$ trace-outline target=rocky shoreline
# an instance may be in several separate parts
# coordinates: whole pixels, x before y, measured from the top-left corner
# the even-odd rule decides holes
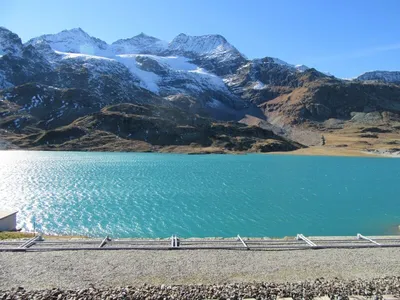
[[[392,149],[383,149],[367,150],[366,153],[380,156],[385,157],[387,157],[400,158],[400,148],[394,148]]]
[[[336,278],[332,280],[328,280],[321,278],[312,281],[277,283],[266,282],[260,283],[235,283],[216,285],[160,285],[156,286],[152,285],[144,285],[136,287],[131,286],[111,288],[97,288],[93,287],[85,289],[63,290],[58,288],[46,290],[27,290],[22,287],[12,289],[8,291],[0,291],[0,299],[249,299],[277,299],[290,297],[294,299],[312,299],[318,297],[328,297],[331,299],[347,299],[351,296],[358,296],[365,297],[369,299],[387,299],[389,294],[394,299],[400,297],[400,277],[386,277],[370,280],[363,280],[359,279],[351,280],[343,280]]]

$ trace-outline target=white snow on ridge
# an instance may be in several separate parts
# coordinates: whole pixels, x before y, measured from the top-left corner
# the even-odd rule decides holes
[[[190,63],[188,58],[180,56],[160,56],[145,54],[124,54],[120,55],[117,55],[117,57],[132,58],[136,59],[138,57],[146,57],[156,61],[161,65],[173,69],[177,71],[192,71],[198,69],[198,66],[194,64]]]
[[[188,58],[180,56],[173,56],[165,57],[152,55],[132,54],[127,54],[123,55],[117,55],[117,60],[127,66],[131,72],[141,79],[144,84],[143,87],[147,88],[156,93],[158,93],[159,89],[158,85],[162,85],[166,86],[168,81],[175,79],[180,79],[191,82],[193,83],[187,85],[187,88],[193,90],[201,91],[201,87],[206,88],[211,88],[228,92],[228,91],[222,79],[214,74],[210,73],[194,64],[190,63]],[[146,57],[155,61],[161,66],[168,71],[169,75],[163,78],[152,72],[145,71],[141,69],[141,64],[135,59],[139,57]]]
[[[160,77],[156,74],[152,72],[145,71],[141,69],[139,64],[136,60],[137,55],[117,55],[115,59],[127,67],[130,71],[132,73],[137,77],[139,78],[141,82],[141,86],[155,93],[159,93],[159,89],[158,82],[160,81]]]
[[[221,78],[190,62],[188,58],[180,56],[168,56],[166,57],[153,55],[135,54],[124,54],[106,57],[102,56],[57,51],[53,51],[58,55],[59,60],[78,60],[83,61],[83,65],[97,72],[105,72],[110,68],[118,67],[119,63],[128,68],[132,75],[140,81],[140,86],[157,94],[160,94],[160,85],[167,86],[169,81],[175,79],[180,79],[188,82],[186,88],[197,92],[201,92],[202,88],[209,88],[229,92]],[[149,71],[143,70],[141,62],[136,59],[139,57],[146,57],[155,61],[171,74],[165,78],[162,78],[158,75]],[[172,88],[166,88],[172,91]]]
[[[256,83],[254,84],[252,88],[255,90],[261,90],[265,88],[266,86],[265,84],[260,81],[256,81]]]
[[[112,61],[114,59],[102,56],[91,55],[87,54],[79,53],[63,52],[55,50],[54,52],[62,56],[62,59],[72,59],[77,58],[85,60],[93,59],[106,60]]]
[[[178,72],[186,72],[194,74],[208,79],[211,83],[217,87],[221,88],[226,87],[222,79],[214,74],[209,72],[203,68],[201,68],[194,64],[189,62],[188,58],[181,56],[172,56],[166,57],[150,55],[140,55],[142,56],[146,56],[151,58],[155,60],[160,64],[166,66],[172,70]]]

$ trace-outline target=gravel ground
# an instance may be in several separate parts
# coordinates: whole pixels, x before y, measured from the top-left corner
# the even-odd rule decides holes
[[[198,285],[174,286],[162,285],[158,286],[146,285],[135,287],[130,286],[115,288],[92,288],[72,290],[67,290],[57,289],[29,291],[22,288],[13,289],[10,291],[0,291],[0,299],[120,299],[238,299],[315,299],[326,300],[329,296],[329,299],[352,299],[356,300],[371,299],[399,299],[400,291],[400,277],[387,277],[368,281],[362,280],[342,280],[336,279],[332,280],[318,279],[314,281],[307,281],[295,283],[268,283],[236,284],[210,285]]]
[[[12,288],[23,287],[28,290],[59,288],[64,289],[83,289],[91,287],[99,288],[129,286],[139,286],[143,284],[158,285],[217,284],[234,283],[269,282],[279,283],[312,280],[317,278],[349,280],[357,279],[368,280],[390,276],[398,276],[400,272],[400,248],[371,248],[369,249],[335,249],[313,250],[279,251],[202,250],[154,251],[150,250],[110,251],[85,251],[35,252],[20,253],[0,252],[0,290],[8,290]]]

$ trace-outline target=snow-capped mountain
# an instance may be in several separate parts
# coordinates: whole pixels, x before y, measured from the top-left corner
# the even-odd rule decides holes
[[[65,30],[59,33],[45,35],[29,40],[25,45],[31,45],[45,57],[55,70],[73,69],[75,73],[83,68],[88,71],[87,82],[84,86],[91,89],[98,96],[104,95],[103,91],[104,81],[99,82],[100,78],[107,76],[123,78],[118,82],[125,85],[126,95],[131,92],[133,86],[148,90],[157,95],[164,97],[181,93],[197,97],[206,94],[212,95],[219,101],[231,103],[238,101],[237,97],[231,93],[221,78],[202,65],[210,65],[210,61],[217,59],[220,63],[226,62],[230,64],[230,59],[235,59],[235,55],[242,55],[221,36],[186,37],[191,41],[186,49],[180,40],[181,36],[168,43],[142,33],[132,38],[119,40],[110,45],[96,38],[92,37],[81,29]],[[65,88],[74,81],[70,78],[65,78],[64,74],[60,74],[61,81],[56,85]],[[118,89],[119,94],[122,89]]]
[[[229,60],[233,56],[241,55],[237,49],[227,42],[225,38],[220,35],[189,36],[182,33],[172,40],[168,46],[168,50],[188,57],[200,55],[215,56],[219,56],[224,57],[225,60]]]
[[[246,61],[245,55],[243,55],[223,37],[219,35],[188,36],[184,33],[180,34],[169,43],[168,47],[167,54],[178,55],[184,56],[192,59],[196,64],[218,75],[222,76],[233,73],[238,67]]]
[[[54,34],[48,34],[37,37],[30,40],[26,43],[34,46],[38,43],[46,42],[53,50],[61,52],[65,52],[86,54],[91,55],[106,56],[108,55],[109,45],[105,42],[97,38],[92,37],[85,32],[80,28],[73,28],[75,29],[61,31],[60,33]]]
[[[57,129],[54,135],[60,135],[59,126],[68,126],[66,140],[73,139],[76,133],[84,129],[69,128],[83,124],[81,118],[85,118],[85,134],[101,126],[98,139],[102,140],[109,130],[119,137],[122,127],[126,138],[131,137],[134,131],[140,129],[143,141],[147,141],[150,127],[157,139],[165,135],[158,132],[162,128],[175,133],[176,123],[160,125],[155,114],[146,119],[141,116],[144,110],[166,110],[165,115],[172,114],[190,114],[190,119],[206,118],[211,125],[209,118],[232,121],[246,120],[253,124],[272,122],[282,127],[305,122],[321,122],[337,118],[342,122],[374,109],[381,120],[388,122],[400,122],[400,86],[374,83],[376,81],[400,83],[400,72],[369,72],[351,81],[341,80],[303,65],[290,64],[278,58],[268,57],[257,59],[249,59],[220,35],[189,36],[181,33],[169,43],[147,35],[141,34],[109,44],[88,34],[79,28],[36,37],[23,44],[19,36],[0,26],[0,136],[3,129],[29,135],[36,131],[27,143],[33,143],[43,131]],[[201,124],[189,122],[184,129],[186,136],[192,136],[194,129],[208,138],[213,131],[204,132]],[[178,144],[182,136],[178,134],[167,143]],[[248,140],[239,138],[236,142],[244,147]],[[217,144],[230,145],[223,137]],[[229,135],[230,125],[220,130]],[[119,107],[118,114],[109,108]],[[86,142],[90,144],[91,139],[88,135]],[[367,115],[363,120],[371,120]]]
[[[33,38],[23,45],[17,35],[4,28],[1,41],[2,53],[13,55],[13,59],[0,58],[0,88],[8,88],[29,82],[34,82],[63,89],[72,88],[88,90],[98,101],[95,106],[101,107],[113,103],[128,102],[143,103],[146,99],[150,102],[157,98],[169,100],[176,95],[185,95],[198,99],[206,109],[217,111],[235,109],[244,109],[249,106],[249,99],[256,104],[277,94],[271,91],[275,85],[289,84],[293,86],[297,85],[296,76],[309,68],[302,66],[296,66],[285,62],[277,58],[269,58],[249,60],[224,38],[220,35],[191,36],[181,33],[169,43],[142,33],[129,39],[122,39],[110,44],[88,34],[79,27],[54,34],[48,34]],[[18,65],[24,66],[21,68],[14,68]]]
[[[111,45],[112,52],[116,54],[153,54],[157,55],[167,50],[168,46],[168,43],[151,36],[142,33],[138,35],[131,38],[125,39],[121,39],[114,42]]]
[[[357,77],[356,80],[365,81],[378,81],[388,83],[400,83],[400,71],[371,71],[363,74]]]

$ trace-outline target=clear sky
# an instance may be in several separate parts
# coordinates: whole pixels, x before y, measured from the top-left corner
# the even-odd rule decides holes
[[[62,1],[58,0],[30,1],[26,0],[1,0],[0,24],[16,33],[25,41],[33,37],[47,33],[55,33],[65,29],[80,27],[91,35],[110,43],[118,39],[131,37],[141,32],[169,41],[182,32],[191,35],[217,33],[222,35],[250,59],[268,56],[277,57],[293,64],[304,64],[343,78],[349,78],[371,70],[400,70],[400,0],[248,0],[244,1],[234,0],[75,0]]]

